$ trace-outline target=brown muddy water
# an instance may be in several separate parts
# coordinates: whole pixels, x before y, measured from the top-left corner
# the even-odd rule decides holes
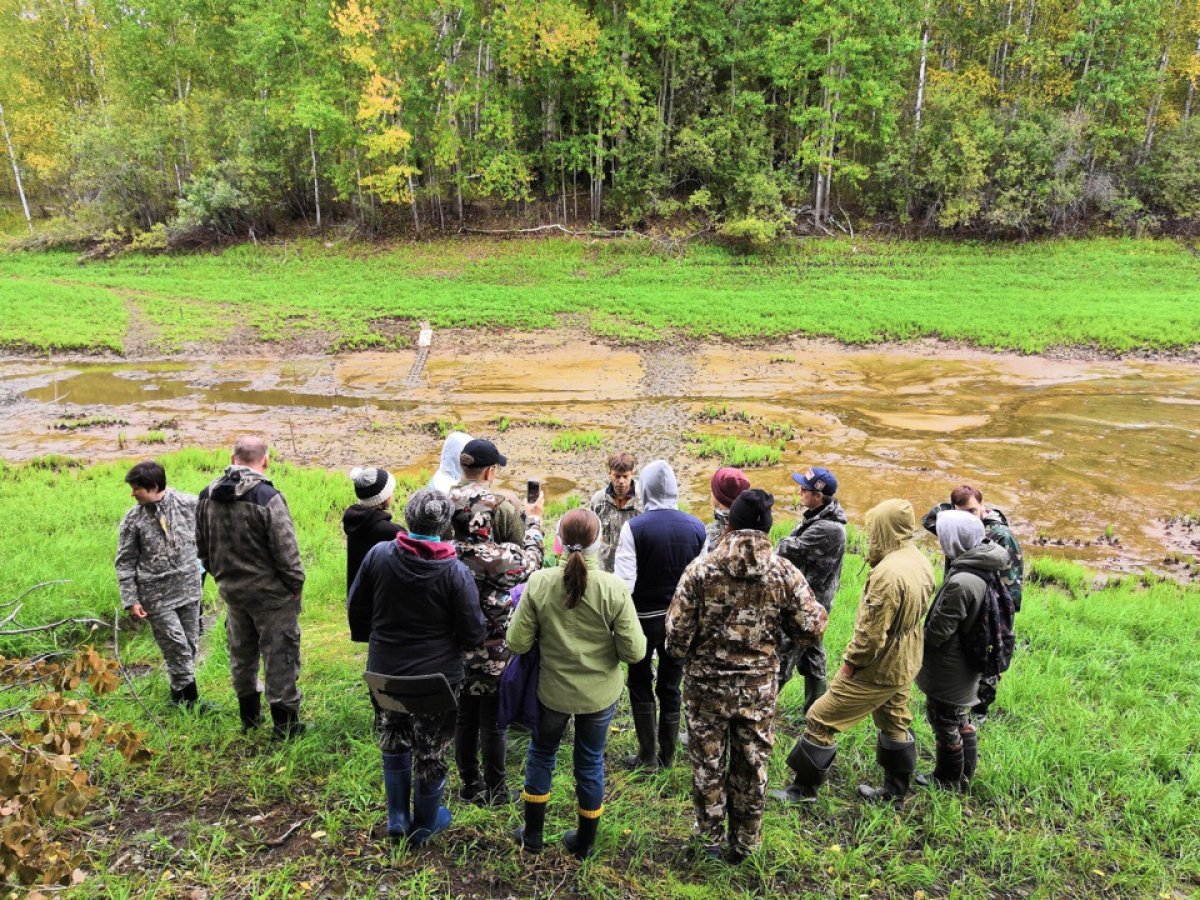
[[[856,523],[868,507],[889,496],[907,497],[921,513],[963,482],[979,485],[987,502],[1006,511],[1029,552],[1065,555],[1111,571],[1164,566],[1171,552],[1200,557],[1200,530],[1185,521],[1200,512],[1200,366],[1190,362],[1074,361],[973,352],[932,345],[882,350],[852,350],[801,339],[754,347],[710,344],[647,347],[612,346],[572,331],[541,334],[438,334],[419,385],[406,386],[413,351],[291,358],[236,358],[114,362],[13,359],[0,361],[0,446],[4,458],[15,462],[52,452],[102,459],[132,459],[183,446],[223,447],[241,430],[265,430],[281,455],[293,462],[339,468],[372,463],[411,473],[435,469],[440,443],[431,425],[438,419],[464,423],[472,434],[493,437],[509,457],[508,484],[516,489],[529,475],[545,479],[551,497],[590,492],[602,483],[608,451],[628,448],[643,462],[662,456],[676,465],[687,506],[707,519],[707,478],[719,462],[694,458],[688,434],[729,434],[760,444],[785,441],[781,464],[749,471],[751,482],[774,492],[786,516],[796,496],[788,473],[819,463],[834,470],[842,484],[839,496]],[[605,437],[602,450],[554,452],[550,442],[561,430],[533,420],[557,418],[570,430],[595,429]],[[166,445],[138,443],[149,430],[165,433]],[[117,419],[120,423],[67,428],[91,417]]]

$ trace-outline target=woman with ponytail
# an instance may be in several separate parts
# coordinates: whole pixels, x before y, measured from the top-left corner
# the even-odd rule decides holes
[[[647,644],[628,590],[621,579],[599,569],[597,554],[601,546],[601,521],[590,509],[578,508],[567,512],[559,522],[558,536],[564,549],[558,567],[533,573],[507,632],[507,642],[513,653],[524,653],[539,643],[541,663],[538,690],[540,721],[529,743],[523,796],[525,824],[515,835],[523,849],[534,852],[542,850],[544,826],[556,756],[566,725],[574,717],[574,768],[578,806],[578,828],[564,834],[564,845],[581,860],[589,855],[594,845],[604,797],[604,757],[609,727],[624,686],[620,662],[634,663],[644,658]]]

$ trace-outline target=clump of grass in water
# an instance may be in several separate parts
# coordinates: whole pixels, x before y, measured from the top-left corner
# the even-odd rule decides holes
[[[684,438],[691,444],[690,450],[694,455],[701,459],[716,458],[724,465],[742,468],[753,468],[774,465],[780,462],[783,447],[754,444],[732,436],[691,435]]]
[[[451,432],[458,431],[466,431],[466,426],[463,422],[446,419],[438,419],[432,422],[427,423],[423,426],[426,431],[443,440],[447,438]]]
[[[129,425],[127,421],[122,419],[104,416],[90,416],[79,418],[67,418],[56,421],[51,427],[57,430],[70,431],[98,427],[121,426]]]
[[[589,430],[587,431],[567,431],[555,437],[551,443],[551,449],[558,452],[568,452],[595,449],[603,446],[603,436],[599,431]]]
[[[556,417],[546,416],[532,419],[528,422],[531,426],[552,429],[562,429],[566,427],[564,422]]]
[[[150,431],[138,436],[137,440],[140,444],[149,445],[158,445],[165,444],[167,440],[165,433],[161,431]]]
[[[727,404],[718,405],[709,403],[697,415],[697,419],[708,422],[721,421],[738,422],[749,425],[751,418],[745,410],[730,411]]]

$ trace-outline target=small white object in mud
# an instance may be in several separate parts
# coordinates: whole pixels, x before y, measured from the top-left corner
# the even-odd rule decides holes
[[[418,347],[427,347],[431,346],[433,332],[431,327],[428,323],[422,322],[418,342]]]

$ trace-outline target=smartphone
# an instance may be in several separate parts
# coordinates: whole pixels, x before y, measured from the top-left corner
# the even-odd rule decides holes
[[[527,483],[527,502],[534,503],[537,499],[540,493],[540,482],[535,480],[529,480]]]

